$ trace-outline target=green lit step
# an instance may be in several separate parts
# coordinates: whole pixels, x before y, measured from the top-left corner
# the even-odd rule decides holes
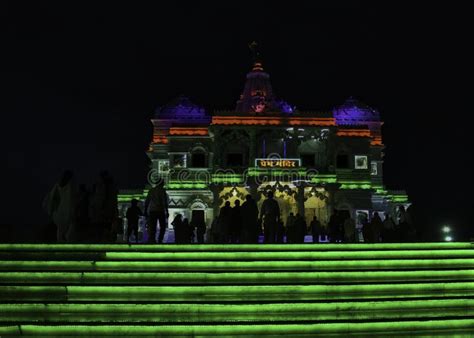
[[[457,281],[465,281],[474,280],[474,270],[464,269],[466,270],[431,270],[409,271],[375,271],[363,272],[359,271],[311,272],[223,272],[217,273],[193,272],[82,272],[0,272],[0,284],[41,284],[50,283],[73,284],[121,284],[138,285],[143,284],[168,285],[222,284],[226,285],[233,284],[308,284],[361,283],[380,282],[384,283],[397,282]]]
[[[260,261],[275,261],[308,260],[359,260],[382,259],[435,259],[474,258],[474,250],[440,250],[436,251],[428,250],[372,250],[368,251],[321,251],[269,252],[203,252],[197,253],[177,252],[173,253],[163,252],[108,252],[104,255],[106,260],[133,261],[144,261],[148,260],[157,261]]]
[[[346,251],[397,250],[436,250],[459,249],[474,249],[474,243],[458,242],[442,242],[438,243],[378,243],[366,244],[362,243],[358,244],[314,244],[310,243],[304,244],[234,244],[230,245],[212,244],[198,244],[182,245],[166,244],[162,245],[112,244],[0,244],[0,251],[90,251],[99,252],[110,251],[121,252],[125,251],[154,252],[209,252],[216,251],[225,252],[274,251],[328,251],[332,250],[339,251]]]
[[[433,319],[441,317],[474,317],[474,299],[461,299],[451,300],[442,300],[384,301],[368,302],[337,302],[325,304],[303,303],[237,304],[133,304],[128,303],[118,304],[3,304],[0,310],[0,322],[16,322],[25,323],[30,322],[69,323],[88,322],[92,323],[119,322],[135,323],[140,322],[172,323],[183,322],[189,323],[232,322],[298,322],[311,320],[320,322],[329,321],[346,321],[412,319]]]
[[[356,251],[293,251],[295,252],[278,251],[230,252],[226,251],[204,252],[117,252],[73,252],[65,251],[61,252],[47,251],[28,252],[20,251],[4,252],[0,251],[0,260],[9,261],[31,260],[80,261],[102,261],[106,260],[123,261],[235,261],[270,261],[311,260],[357,260],[380,259],[435,259],[474,258],[474,250],[470,249],[461,249],[457,250],[449,249],[444,250],[378,250]]]
[[[448,320],[413,321],[396,321],[365,323],[355,323],[351,322],[341,323],[329,323],[313,324],[309,323],[297,324],[268,324],[224,325],[114,325],[22,325],[0,326],[0,335],[32,335],[65,336],[69,335],[78,336],[100,336],[104,335],[117,336],[137,336],[142,335],[169,336],[190,336],[195,337],[202,336],[227,337],[235,335],[242,337],[250,337],[261,336],[274,337],[278,335],[285,335],[291,337],[305,336],[307,337],[322,336],[326,337],[331,335],[342,334],[347,335],[351,334],[359,336],[364,335],[373,335],[380,336],[384,335],[417,334],[422,335],[441,334],[448,335],[474,332],[474,319],[456,319]]]
[[[189,262],[175,261],[100,261],[96,262],[92,261],[0,261],[0,271],[145,271],[261,271],[325,271],[336,270],[340,271],[349,270],[387,270],[410,269],[453,269],[474,268],[474,258],[472,259],[422,259],[400,260],[368,260],[334,261],[213,261],[193,261]]]
[[[453,282],[451,283],[373,284],[349,285],[269,285],[189,286],[79,286],[0,286],[0,301],[5,302],[130,302],[231,302],[306,301],[332,301],[336,300],[412,298],[474,297],[474,282]]]

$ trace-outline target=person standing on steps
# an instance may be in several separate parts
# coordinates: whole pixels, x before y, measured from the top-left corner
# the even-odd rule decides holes
[[[52,189],[46,197],[43,206],[53,221],[57,228],[57,243],[63,243],[71,241],[71,236],[76,218],[76,204],[77,194],[76,187],[73,180],[74,176],[72,170],[65,170],[59,182],[54,185]]]
[[[158,238],[158,243],[162,243],[167,226],[168,212],[168,196],[164,187],[163,181],[161,181],[150,190],[149,191],[145,203],[145,212],[147,216],[148,224],[148,243],[155,243],[156,237],[157,221],[159,224],[160,230]]]
[[[241,208],[242,222],[242,243],[252,244],[254,243],[258,243],[258,209],[257,205],[255,201],[250,194],[246,196],[246,201],[242,204]]]
[[[240,243],[241,241],[242,218],[240,202],[241,201],[237,199],[234,203],[234,207],[231,210],[230,234],[230,242],[233,243]]]
[[[218,227],[220,232],[219,236],[220,240],[219,243],[229,243],[231,238],[230,233],[231,235],[230,228],[231,230],[232,212],[232,208],[229,201],[226,201],[224,205],[220,210],[219,217],[219,225]]]
[[[128,208],[126,213],[127,223],[127,242],[131,243],[130,242],[130,236],[132,232],[132,230],[135,235],[135,242],[138,243],[138,227],[139,217],[143,215],[142,212],[138,206],[138,200],[134,199],[132,199],[131,203],[131,207]]]
[[[267,199],[263,203],[261,208],[260,217],[262,220],[264,228],[265,240],[266,243],[275,243],[276,239],[278,223],[280,219],[280,209],[277,201],[273,197],[273,192],[268,190]]]

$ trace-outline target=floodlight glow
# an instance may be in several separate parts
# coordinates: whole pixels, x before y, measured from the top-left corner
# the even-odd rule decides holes
[[[445,241],[452,241],[452,237],[450,236],[446,236],[445,239]]]
[[[444,226],[442,229],[443,232],[445,233],[449,233],[451,230],[449,226]]]

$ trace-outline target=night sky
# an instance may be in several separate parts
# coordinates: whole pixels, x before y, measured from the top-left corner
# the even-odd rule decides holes
[[[442,223],[454,226],[458,240],[473,234],[472,167],[473,152],[468,131],[472,134],[472,102],[467,68],[470,43],[468,24],[461,8],[436,7],[390,6],[359,1],[347,2],[336,1],[277,4],[273,2],[208,2],[200,6],[180,1],[167,4],[131,1],[127,4],[112,2],[26,2],[11,1],[0,4],[1,50],[0,63],[2,91],[0,132],[2,157],[2,224],[13,224],[19,227],[43,224],[47,221],[40,207],[43,197],[65,168],[74,169],[78,183],[92,184],[100,170],[107,169],[114,175],[121,188],[139,187],[145,184],[148,162],[145,152],[152,135],[151,117],[155,108],[182,94],[209,110],[233,109],[251,65],[250,41],[258,40],[266,71],[270,73],[275,94],[301,110],[329,110],[352,96],[380,111],[384,122],[385,164],[385,184],[391,189],[407,189],[426,239],[437,238]]]

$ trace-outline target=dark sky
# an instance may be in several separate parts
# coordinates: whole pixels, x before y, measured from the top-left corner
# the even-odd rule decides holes
[[[91,184],[100,169],[107,168],[114,174],[121,188],[138,187],[144,183],[147,170],[147,158],[144,152],[151,138],[152,130],[149,120],[155,108],[183,93],[209,110],[233,108],[242,88],[251,60],[247,44],[255,39],[260,43],[266,71],[270,72],[275,93],[301,110],[326,110],[340,104],[351,95],[380,111],[384,120],[385,180],[388,188],[406,188],[426,230],[436,235],[441,224],[448,223],[465,236],[474,227],[472,215],[472,152],[470,139],[472,107],[468,70],[468,51],[471,43],[465,9],[440,4],[416,7],[395,3],[356,1],[318,1],[278,4],[273,1],[228,4],[214,1],[199,6],[191,2],[155,3],[132,1],[126,3],[93,1],[30,2],[7,1],[0,4],[2,98],[0,131],[2,158],[3,218],[0,223],[38,224],[46,221],[40,207],[43,196],[65,168],[73,168],[80,182]]]

